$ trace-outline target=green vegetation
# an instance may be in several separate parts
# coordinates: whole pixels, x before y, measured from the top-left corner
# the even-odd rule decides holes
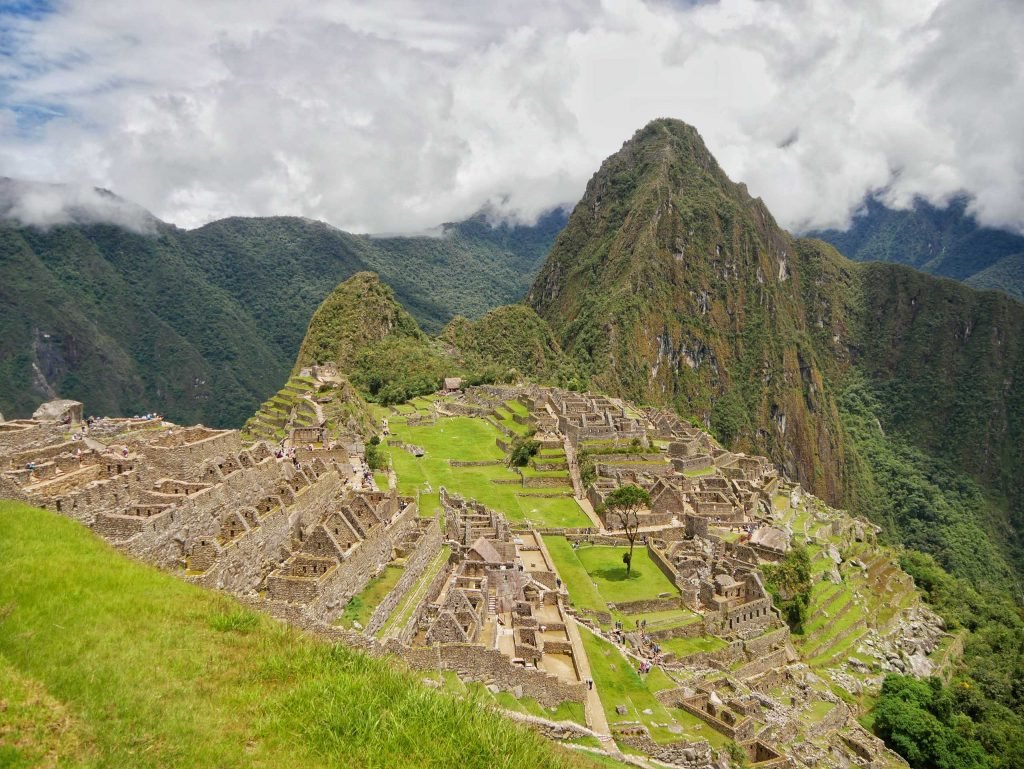
[[[260,409],[245,424],[242,429],[243,438],[253,440],[265,440],[274,443],[287,437],[291,427],[308,427],[319,423],[318,407],[325,422],[325,444],[344,434],[348,435],[354,428],[356,433],[364,437],[372,435],[375,430],[374,420],[366,402],[350,383],[342,376],[335,384],[318,384],[316,380],[308,377],[292,376],[279,391],[261,405]]]
[[[811,564],[807,548],[799,544],[794,544],[782,561],[776,564],[766,564],[761,567],[766,586],[771,594],[775,605],[782,613],[791,630],[802,633],[812,592],[811,571]]]
[[[632,565],[634,547],[639,528],[639,511],[650,505],[650,496],[647,491],[633,484],[629,484],[615,488],[606,498],[605,505],[610,515],[617,520],[626,536],[629,544],[627,552],[623,553],[622,560],[625,565],[625,577],[629,579]]]
[[[381,630],[381,635],[386,635],[394,629],[404,628],[412,617],[413,613],[423,598],[423,593],[448,561],[450,554],[450,546],[445,544],[427,567],[417,584],[404,595],[384,624]]]
[[[969,200],[959,196],[942,209],[917,199],[912,208],[901,210],[890,209],[874,198],[868,198],[864,211],[853,219],[851,227],[843,232],[831,230],[813,234],[830,243],[846,256],[857,261],[880,261],[904,264],[935,275],[950,277],[980,288],[999,289],[1019,299],[1024,298],[1024,273],[1020,268],[1024,261],[1024,237],[1002,230],[979,226],[967,210]]]
[[[157,222],[151,235],[141,235],[108,225],[58,226],[46,230],[0,225],[0,301],[8,310],[0,321],[0,409],[8,418],[30,415],[43,396],[33,389],[32,363],[38,364],[59,394],[83,401],[92,413],[117,415],[158,411],[176,422],[239,427],[288,376],[312,311],[342,281],[362,271],[377,271],[423,328],[435,334],[456,315],[477,319],[492,308],[519,300],[566,216],[559,210],[541,218],[534,227],[490,226],[485,216],[446,226],[443,237],[376,238],[346,234],[322,223],[288,217],[223,219],[190,232]]]
[[[879,401],[861,377],[851,377],[839,400],[844,428],[852,454],[849,469],[852,485],[857,489],[856,508],[883,527],[890,538],[908,547],[932,554],[947,570],[970,581],[974,586],[997,585],[1011,590],[1017,581],[1008,564],[1010,558],[1019,563],[1021,542],[1019,533],[992,526],[998,515],[977,484],[946,462],[928,455],[899,437],[884,433],[879,416],[883,410]]]
[[[665,728],[664,724],[674,724],[675,718],[655,697],[648,683],[638,673],[631,661],[627,659],[611,644],[585,629],[581,629],[581,635],[590,665],[593,678],[598,689],[603,709],[610,725],[625,721],[639,721],[649,727],[652,738],[659,742],[667,742],[680,739]],[[616,710],[617,705],[624,705],[628,710],[626,715],[619,715]],[[650,715],[643,710],[652,710]]]
[[[888,721],[875,722],[877,728],[892,739],[890,746],[902,752],[903,748],[895,747],[900,735],[912,735],[916,722],[925,721],[930,731],[934,724],[931,719],[914,712],[923,709],[939,720],[942,726],[954,729],[971,746],[979,744],[988,762],[980,765],[1007,769],[1024,765],[1024,614],[1009,596],[990,585],[977,590],[964,579],[949,575],[928,555],[909,551],[901,560],[901,565],[914,579],[936,611],[944,618],[951,632],[967,629],[962,663],[954,668],[954,675],[946,687],[933,681],[926,697],[924,691],[897,680],[883,694],[879,707],[888,701]],[[945,766],[940,763],[929,764],[934,754],[915,766]]]
[[[73,751],[60,756],[68,765],[144,768],[173,766],[236,767],[407,766],[411,767],[578,766],[586,759],[568,755],[536,735],[473,704],[423,687],[408,673],[344,647],[329,645],[240,607],[225,596],[199,589],[121,556],[73,521],[19,504],[0,504],[0,606],[6,607],[0,629],[0,677],[7,706],[0,711],[0,735],[15,730],[29,739],[3,743],[0,753],[5,765],[33,765],[46,746]],[[255,618],[226,628],[221,618],[234,612]],[[50,724],[60,724],[37,744],[32,736]]]
[[[574,364],[563,353],[550,327],[529,307],[519,304],[494,309],[475,322],[460,317],[454,318],[439,337],[457,350],[457,354],[468,369],[479,371],[489,371],[492,380],[513,381],[521,377],[528,377],[533,380],[563,385],[578,384],[578,375]]]
[[[982,746],[971,736],[972,725],[969,718],[955,713],[953,700],[937,678],[927,682],[901,676],[888,675],[883,683],[881,695],[873,715],[874,729],[887,743],[905,757],[913,769],[986,769],[992,765],[986,758]]]
[[[522,468],[527,466],[532,458],[537,455],[540,448],[540,443],[535,440],[523,438],[514,440],[508,461],[510,466]]]
[[[435,495],[442,485],[451,492],[476,500],[502,513],[512,522],[532,521],[541,526],[564,527],[578,527],[590,525],[589,520],[571,496],[571,486],[535,490],[545,493],[565,492],[570,496],[546,497],[526,493],[520,482],[520,476],[505,465],[506,455],[496,444],[496,439],[505,437],[485,420],[465,417],[441,418],[434,423],[409,426],[402,417],[396,416],[391,421],[391,431],[398,440],[425,448],[425,457],[415,457],[400,448],[390,448],[391,465],[397,474],[399,493],[414,496],[429,489]],[[449,461],[494,461],[493,465],[469,467],[452,467]],[[432,497],[424,506],[424,511],[437,509]],[[496,483],[492,481],[510,481],[514,483]]]
[[[627,573],[623,567],[623,556],[629,553],[628,547],[600,546],[584,546],[574,552],[606,601],[616,603],[656,598],[663,592],[677,597],[678,591],[652,559],[646,548],[635,553],[635,568]]]
[[[354,627],[358,621],[360,627],[366,627],[377,606],[382,602],[395,586],[404,573],[404,566],[389,563],[383,571],[372,579],[361,592],[350,599],[337,623],[347,627]]]
[[[664,592],[677,597],[677,590],[653,561],[645,549],[637,553],[634,568],[627,580],[622,564],[622,556],[628,549],[624,547],[598,546],[584,545],[575,550],[563,536],[543,535],[544,543],[568,589],[570,602],[579,612],[608,612],[613,620],[620,621],[629,627],[642,618],[646,618],[651,629],[665,629],[696,621],[697,615],[683,608],[625,616],[619,611],[609,612],[609,604],[656,598]]]

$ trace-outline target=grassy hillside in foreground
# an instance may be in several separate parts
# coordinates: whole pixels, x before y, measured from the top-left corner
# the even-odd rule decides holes
[[[199,589],[125,558],[77,524],[41,509],[0,501],[0,746],[0,766],[207,767],[466,767],[574,767],[584,761],[467,700],[458,700],[419,685],[412,675],[348,649],[321,643],[238,605],[227,597]]]

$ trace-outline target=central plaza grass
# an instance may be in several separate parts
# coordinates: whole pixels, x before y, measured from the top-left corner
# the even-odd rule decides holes
[[[516,496],[525,490],[518,484],[495,484],[493,480],[519,481],[520,476],[504,464],[506,455],[496,444],[496,439],[504,436],[490,424],[482,419],[463,417],[442,418],[431,424],[409,426],[403,418],[395,416],[389,427],[395,440],[422,447],[426,454],[419,458],[398,447],[389,447],[392,466],[397,475],[399,493],[415,497],[419,492],[423,515],[431,515],[438,509],[437,492],[442,485],[450,492],[475,500],[502,513],[513,523],[527,522],[542,527],[584,527],[590,525],[590,520],[571,496],[560,497]],[[478,467],[452,467],[449,461],[494,461],[499,464]],[[571,492],[571,486],[539,490],[543,492]]]
[[[570,602],[579,610],[609,612],[613,620],[622,621],[627,629],[633,628],[638,620],[646,619],[653,629],[664,629],[699,621],[699,616],[685,607],[627,615],[617,611],[610,611],[608,604],[655,598],[663,592],[678,597],[678,591],[653,561],[644,546],[634,548],[634,565],[628,581],[625,576],[625,567],[621,559],[626,547],[594,546],[584,545],[575,550],[564,536],[544,535],[544,542],[569,593]]]
[[[679,592],[653,560],[645,546],[639,545],[634,548],[632,568],[627,579],[623,555],[628,552],[628,547],[600,546],[583,545],[574,552],[597,586],[602,596],[609,602],[617,603],[656,598],[662,593],[678,596]]]
[[[74,521],[17,503],[0,501],[0,697],[13,703],[0,710],[0,735],[20,734],[18,742],[3,738],[0,758],[5,766],[39,765],[39,752],[55,744],[62,766],[146,769],[160,767],[314,769],[320,767],[560,767],[590,765],[585,756],[567,753],[525,729],[473,704],[427,688],[414,675],[345,647],[326,644],[245,608],[228,597],[196,587],[122,556]],[[67,732],[34,739],[39,730],[68,720]]]

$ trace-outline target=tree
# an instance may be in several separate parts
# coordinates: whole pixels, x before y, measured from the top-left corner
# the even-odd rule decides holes
[[[629,543],[629,552],[623,556],[626,567],[626,576],[630,576],[634,545],[638,533],[639,525],[638,512],[650,504],[650,496],[648,492],[636,485],[627,485],[618,488],[611,492],[605,500],[605,504],[609,514],[615,516],[621,524]]]

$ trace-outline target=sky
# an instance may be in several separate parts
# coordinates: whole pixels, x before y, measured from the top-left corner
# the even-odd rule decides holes
[[[59,221],[70,205],[108,219],[112,201],[90,190],[103,187],[181,227],[193,227],[229,215],[301,215],[354,232],[415,232],[464,218],[487,206],[513,221],[532,222],[542,211],[576,202],[602,161],[654,117],[674,117],[695,125],[729,176],[763,198],[781,224],[794,231],[846,226],[869,194],[902,208],[919,196],[939,206],[958,193],[970,196],[972,213],[984,224],[1024,232],[1024,0],[722,0],[714,2],[643,0],[485,2],[481,0],[160,0],[0,0],[0,177],[69,184],[68,189],[21,185],[7,207],[29,222]]]

